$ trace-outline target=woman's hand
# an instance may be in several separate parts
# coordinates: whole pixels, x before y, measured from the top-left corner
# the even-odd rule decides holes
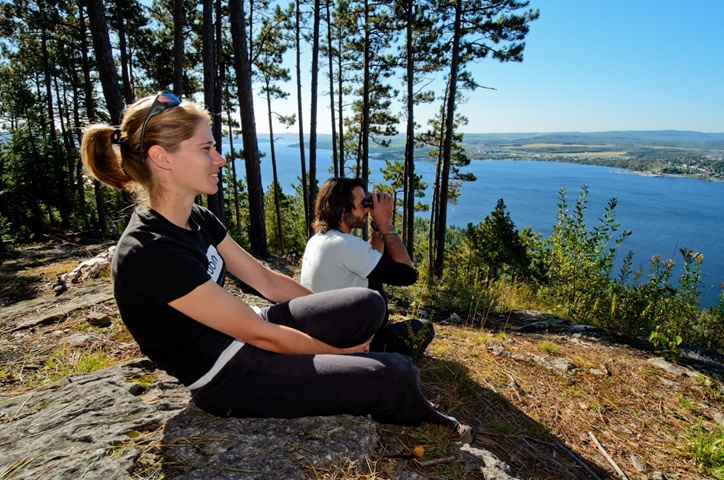
[[[240,299],[210,279],[182,297],[169,302],[170,306],[191,318],[207,326],[261,349],[276,353],[287,354],[340,354],[343,350],[311,337],[305,333],[290,327],[267,322],[260,317],[246,304]],[[369,347],[369,340],[361,345],[345,349],[345,353],[358,353]]]
[[[343,348],[345,349],[340,349],[339,353],[342,354],[365,353],[369,353],[370,349],[370,345],[373,338],[371,336],[368,340],[361,344],[353,347]]]

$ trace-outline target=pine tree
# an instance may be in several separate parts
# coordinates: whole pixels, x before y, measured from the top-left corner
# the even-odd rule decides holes
[[[266,18],[262,20],[260,31],[257,37],[258,41],[255,43],[257,51],[254,55],[256,70],[255,78],[259,79],[262,85],[261,93],[266,99],[271,159],[273,176],[272,183],[274,206],[275,210],[278,247],[279,254],[285,252],[281,207],[281,198],[280,185],[278,179],[273,122],[275,114],[272,108],[272,100],[287,98],[290,94],[281,88],[280,83],[291,81],[290,69],[282,67],[282,57],[289,47],[289,39],[284,35],[283,24],[287,21],[286,14],[277,5],[272,18]]]
[[[439,188],[435,188],[438,198],[433,200],[433,205],[439,207],[434,225],[436,246],[432,257],[431,270],[438,279],[442,274],[444,258],[444,241],[447,224],[448,183],[453,153],[453,144],[455,133],[456,111],[462,88],[474,89],[479,86],[465,70],[467,64],[484,58],[490,55],[495,59],[502,62],[523,60],[524,39],[529,29],[528,24],[539,17],[538,11],[528,10],[518,14],[518,11],[527,7],[530,2],[515,0],[441,0],[437,4],[443,23],[441,27],[447,41],[440,44],[448,47],[447,56],[449,61],[442,127],[442,146],[440,152],[440,164]],[[446,22],[446,18],[453,18],[452,22]]]
[[[504,273],[511,276],[526,275],[531,259],[523,240],[518,232],[502,198],[499,199],[495,208],[485,219],[476,226],[471,223],[467,224],[466,239],[473,259],[472,263],[475,267],[485,269],[490,280],[498,280]]]

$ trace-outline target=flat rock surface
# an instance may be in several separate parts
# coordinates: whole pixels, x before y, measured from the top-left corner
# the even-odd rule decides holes
[[[311,469],[324,467],[334,461],[361,461],[372,454],[379,440],[376,423],[364,417],[341,416],[292,419],[228,419],[211,416],[189,404],[190,394],[165,374],[154,370],[150,362],[143,359],[86,374],[67,377],[49,388],[31,391],[16,397],[0,399],[0,414],[3,424],[0,430],[0,465],[9,478],[82,478],[123,479],[133,475],[143,476],[144,463],[150,462],[149,468],[155,468],[152,454],[158,444],[164,445],[166,460],[164,466],[174,478],[195,479],[279,479],[302,478]]]
[[[53,323],[61,320],[67,315],[75,311],[108,301],[113,299],[112,287],[108,281],[94,285],[76,287],[72,295],[50,296],[43,296],[30,300],[23,301],[0,309],[0,323],[4,331],[16,331]]]

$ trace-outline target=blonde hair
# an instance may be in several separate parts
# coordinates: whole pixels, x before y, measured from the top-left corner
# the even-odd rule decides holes
[[[82,161],[88,171],[94,178],[111,187],[136,193],[144,201],[162,194],[159,184],[155,182],[147,159],[148,147],[158,145],[171,152],[177,151],[181,142],[192,137],[201,119],[210,122],[210,115],[204,108],[194,102],[184,101],[177,106],[170,107],[150,119],[145,129],[144,146],[140,145],[141,129],[147,114],[156,96],[145,97],[124,109],[122,125],[118,128],[103,124],[92,124],[87,127],[83,136],[80,153]]]

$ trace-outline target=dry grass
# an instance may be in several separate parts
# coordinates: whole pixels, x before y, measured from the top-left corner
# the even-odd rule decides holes
[[[0,395],[10,395],[55,382],[58,378],[74,373],[80,373],[124,362],[140,355],[138,347],[121,321],[115,304],[111,301],[66,316],[61,322],[18,331],[8,330],[0,315]],[[59,244],[33,245],[18,251],[19,255],[9,258],[0,265],[0,278],[2,282],[0,289],[0,306],[43,296],[55,296],[53,289],[59,275],[66,274],[73,270],[80,261],[90,258],[107,246],[90,248]],[[87,320],[91,314],[107,315],[112,319],[111,326],[103,328],[92,326]],[[75,333],[89,336],[88,343],[76,344],[69,342]]]
[[[486,448],[512,467],[518,477],[544,479],[619,478],[604,451],[628,478],[650,478],[658,471],[681,480],[707,478],[691,456],[698,425],[714,432],[724,410],[722,379],[713,374],[678,366],[689,374],[675,376],[649,363],[650,353],[626,344],[565,333],[524,333],[512,318],[486,318],[484,327],[451,325],[436,321],[437,337],[419,361],[426,395],[445,411],[472,425],[479,432],[474,445]],[[68,316],[62,322],[19,332],[8,332],[0,322],[0,395],[10,395],[51,382],[59,366],[53,359],[63,357],[70,373],[74,367],[72,360],[90,356],[108,364],[123,362],[140,354],[137,347],[121,322],[113,301]],[[458,459],[458,447],[451,445],[445,434],[430,424],[413,429],[384,426],[379,455],[364,465],[341,463],[309,472],[309,478],[346,479],[394,478],[401,464],[429,478],[463,479],[483,478],[481,473],[470,469]],[[0,265],[0,296],[5,302],[51,294],[56,275],[68,272],[89,255],[84,251],[71,258],[64,256],[56,263],[51,249],[46,257],[33,250],[28,263],[15,258]],[[86,320],[91,311],[105,313],[114,320],[109,328],[91,327]],[[97,339],[86,346],[70,346],[66,340],[74,333],[90,334]],[[155,455],[143,459],[145,472],[161,471],[155,462],[163,462],[163,456]],[[552,368],[562,362],[568,369]]]
[[[556,154],[562,157],[578,157],[599,158],[618,157],[627,155],[630,152],[626,151],[605,151],[595,152],[581,151],[583,152],[561,153]]]
[[[562,143],[533,143],[529,144],[524,144],[519,146],[507,147],[513,149],[528,149],[533,148],[537,149],[544,148],[610,148],[614,145],[606,144],[584,144]]]
[[[430,356],[423,361],[423,373],[427,387],[480,432],[479,441],[509,463],[521,475],[528,478],[587,478],[582,467],[583,462],[602,478],[615,475],[615,469],[596,444],[596,439],[614,462],[629,478],[661,472],[683,480],[705,478],[690,457],[691,442],[696,432],[694,427],[700,423],[710,431],[716,430],[724,405],[721,389],[721,380],[686,369],[689,375],[673,376],[648,362],[650,354],[629,346],[566,335],[515,333],[504,339],[489,334],[487,345],[482,346],[475,340],[480,334],[478,328],[438,325],[436,338]],[[565,359],[574,365],[568,372],[548,367],[557,359]],[[556,348],[540,349],[543,342]],[[459,385],[455,391],[450,389],[451,384]]]

